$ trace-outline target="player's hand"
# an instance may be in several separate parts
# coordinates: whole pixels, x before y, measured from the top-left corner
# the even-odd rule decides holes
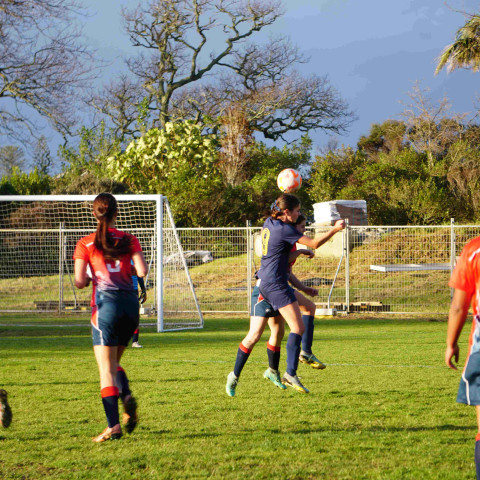
[[[447,346],[445,353],[445,362],[448,367],[455,370],[458,370],[456,366],[452,363],[452,358],[454,359],[455,363],[458,363],[459,355],[459,348],[457,344],[456,344],[452,346]]]
[[[334,228],[337,232],[342,230],[344,229],[346,224],[345,225],[345,220],[341,219],[339,220],[337,220],[334,225]]]
[[[85,287],[88,287],[92,281],[92,278],[91,277],[87,275],[85,281]]]
[[[139,296],[139,303],[142,304],[146,301],[147,297],[147,293],[146,289],[142,288],[140,293]]]
[[[304,291],[306,294],[312,297],[314,297],[318,295],[318,290],[314,288],[310,287],[306,287]]]

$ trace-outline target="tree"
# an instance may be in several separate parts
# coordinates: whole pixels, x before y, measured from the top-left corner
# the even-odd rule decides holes
[[[64,136],[68,134],[76,118],[76,102],[78,91],[92,76],[92,66],[85,63],[92,59],[91,52],[80,42],[80,30],[76,27],[75,16],[81,11],[75,0],[26,0],[20,1],[0,0],[0,135],[25,143],[38,136],[40,127],[39,118],[45,119]],[[40,116],[35,119],[31,112],[35,112]]]
[[[439,57],[435,73],[438,74],[446,65],[448,73],[459,68],[470,68],[475,72],[480,69],[480,15],[468,15],[469,19],[466,21],[465,25],[458,30],[454,42],[446,46]]]
[[[11,145],[0,147],[0,172],[1,176],[5,175],[6,176],[11,175],[16,167],[20,172],[24,166],[25,161],[24,156],[24,152],[20,147]]]
[[[50,173],[50,170],[53,165],[53,160],[47,141],[46,137],[42,135],[37,141],[34,151],[33,156],[33,167],[37,169],[40,174],[47,175]]]
[[[267,138],[275,140],[287,137],[290,131],[304,133],[317,128],[336,133],[344,131],[353,119],[353,115],[326,77],[312,76],[306,79],[295,71],[294,66],[308,60],[284,38],[273,39],[264,46],[245,42],[252,36],[275,22],[283,13],[280,0],[156,0],[144,7],[140,6],[131,11],[123,10],[126,31],[133,45],[143,50],[138,56],[128,59],[127,63],[134,80],[127,82],[122,78],[106,91],[92,98],[90,103],[99,111],[108,116],[121,134],[139,135],[137,118],[140,112],[147,112],[148,127],[162,127],[169,121],[192,119],[196,122],[221,117],[232,108],[243,110],[251,129],[260,132]]]

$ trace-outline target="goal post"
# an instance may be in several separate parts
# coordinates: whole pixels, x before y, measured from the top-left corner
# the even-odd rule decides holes
[[[89,305],[91,294],[90,287],[79,291],[73,287],[73,252],[78,239],[96,230],[96,221],[93,215],[93,201],[96,195],[15,195],[11,196],[0,196],[0,312],[56,312],[61,313],[90,311]],[[161,195],[116,195],[119,211],[116,227],[134,234],[140,241],[149,269],[146,277],[147,301],[142,307],[142,313],[153,316],[159,332],[203,327],[203,317],[187,265],[181,243],[167,198]]]

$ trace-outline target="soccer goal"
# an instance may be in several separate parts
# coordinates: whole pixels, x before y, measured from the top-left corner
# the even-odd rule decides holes
[[[95,195],[50,195],[46,196],[0,196],[0,312],[56,312],[61,313],[90,311],[91,289],[75,290],[73,279],[73,252],[78,239],[96,230],[96,221],[92,214]],[[203,318],[167,198],[161,195],[115,195],[119,208],[116,228],[132,233],[140,240],[149,269],[145,280],[147,291],[147,300],[142,309],[142,313],[152,316],[156,322],[158,331],[177,330],[203,327]]]

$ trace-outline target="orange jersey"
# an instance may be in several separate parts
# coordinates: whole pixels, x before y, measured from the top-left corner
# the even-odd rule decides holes
[[[142,251],[139,241],[135,236],[126,233],[110,227],[108,230],[113,239],[120,239],[127,235],[131,238],[130,252],[115,260],[111,259],[107,260],[103,257],[103,252],[99,250],[95,247],[94,241],[96,232],[80,239],[77,243],[73,257],[75,259],[81,259],[87,262],[90,267],[92,274],[93,289],[92,296],[92,305],[94,305],[95,295],[96,289],[105,290],[124,290],[133,291],[131,260],[134,253]]]
[[[472,295],[472,308],[474,316],[478,315],[480,311],[480,237],[477,237],[466,244],[456,265],[449,282],[450,287],[464,291]]]

